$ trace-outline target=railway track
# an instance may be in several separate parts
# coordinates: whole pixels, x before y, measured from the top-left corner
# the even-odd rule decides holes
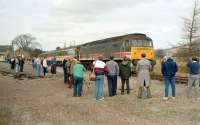
[[[24,70],[26,70],[22,73],[17,74],[19,75],[18,77],[27,78],[31,79],[35,78],[34,76],[34,72],[31,65],[25,65],[25,66]],[[14,71],[10,70],[10,68],[8,64],[6,63],[0,62],[0,73],[4,75],[8,75],[9,74],[14,77],[16,78],[17,77],[16,74]],[[187,84],[188,78],[189,77],[177,76],[176,77],[176,83],[181,84]],[[163,76],[160,74],[152,73],[151,75],[151,79],[156,80],[163,81]],[[62,70],[60,67],[59,72],[62,72]],[[136,74],[132,75],[135,77],[136,77]]]
[[[176,76],[175,81],[176,79],[176,83],[181,84],[187,84],[188,80],[188,77],[178,76]],[[159,74],[157,74],[153,73],[155,74],[151,74],[151,79],[156,80],[163,81],[163,76]]]

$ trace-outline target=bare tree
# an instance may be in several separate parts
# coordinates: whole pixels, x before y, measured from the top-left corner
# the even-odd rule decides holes
[[[190,18],[184,18],[184,29],[183,27],[184,35],[184,41],[187,42],[183,44],[186,44],[188,47],[188,55],[189,57],[193,55],[192,53],[193,53],[192,51],[193,47],[196,47],[194,46],[193,46],[195,41],[197,41],[200,37],[200,11],[199,4],[198,0],[195,0],[194,3],[192,14]]]
[[[34,51],[36,49],[41,49],[41,47],[40,43],[39,43],[35,41],[37,39],[34,37],[30,34],[23,34],[18,36],[12,40],[12,43],[13,49],[15,45],[19,51],[20,50],[21,52],[21,56],[24,50],[30,53]]]
[[[57,48],[56,46],[56,50],[61,50],[61,47],[58,46]]]

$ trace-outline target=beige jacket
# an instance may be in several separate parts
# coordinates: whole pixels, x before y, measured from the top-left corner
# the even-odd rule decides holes
[[[139,85],[142,86],[146,85],[146,87],[149,86],[151,81],[150,76],[150,72],[152,68],[152,66],[149,60],[148,60],[144,58],[142,58],[142,59],[138,61],[136,69],[138,76],[137,75]]]

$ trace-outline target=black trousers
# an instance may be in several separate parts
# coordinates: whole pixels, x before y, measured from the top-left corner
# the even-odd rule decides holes
[[[129,79],[121,79],[122,85],[121,92],[124,93],[124,85],[126,84],[127,93],[129,94],[130,92],[129,83]]]
[[[47,72],[47,67],[43,67],[43,71],[44,75],[45,76]]]
[[[24,65],[20,65],[20,72],[23,72],[23,69]]]

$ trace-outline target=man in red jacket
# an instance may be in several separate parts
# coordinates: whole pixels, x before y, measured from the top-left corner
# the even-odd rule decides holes
[[[94,71],[96,76],[95,87],[95,94],[96,100],[102,100],[104,99],[103,94],[103,89],[104,75],[106,72],[106,65],[103,61],[102,62],[103,58],[102,56],[99,56],[98,60],[94,61],[93,63]]]

